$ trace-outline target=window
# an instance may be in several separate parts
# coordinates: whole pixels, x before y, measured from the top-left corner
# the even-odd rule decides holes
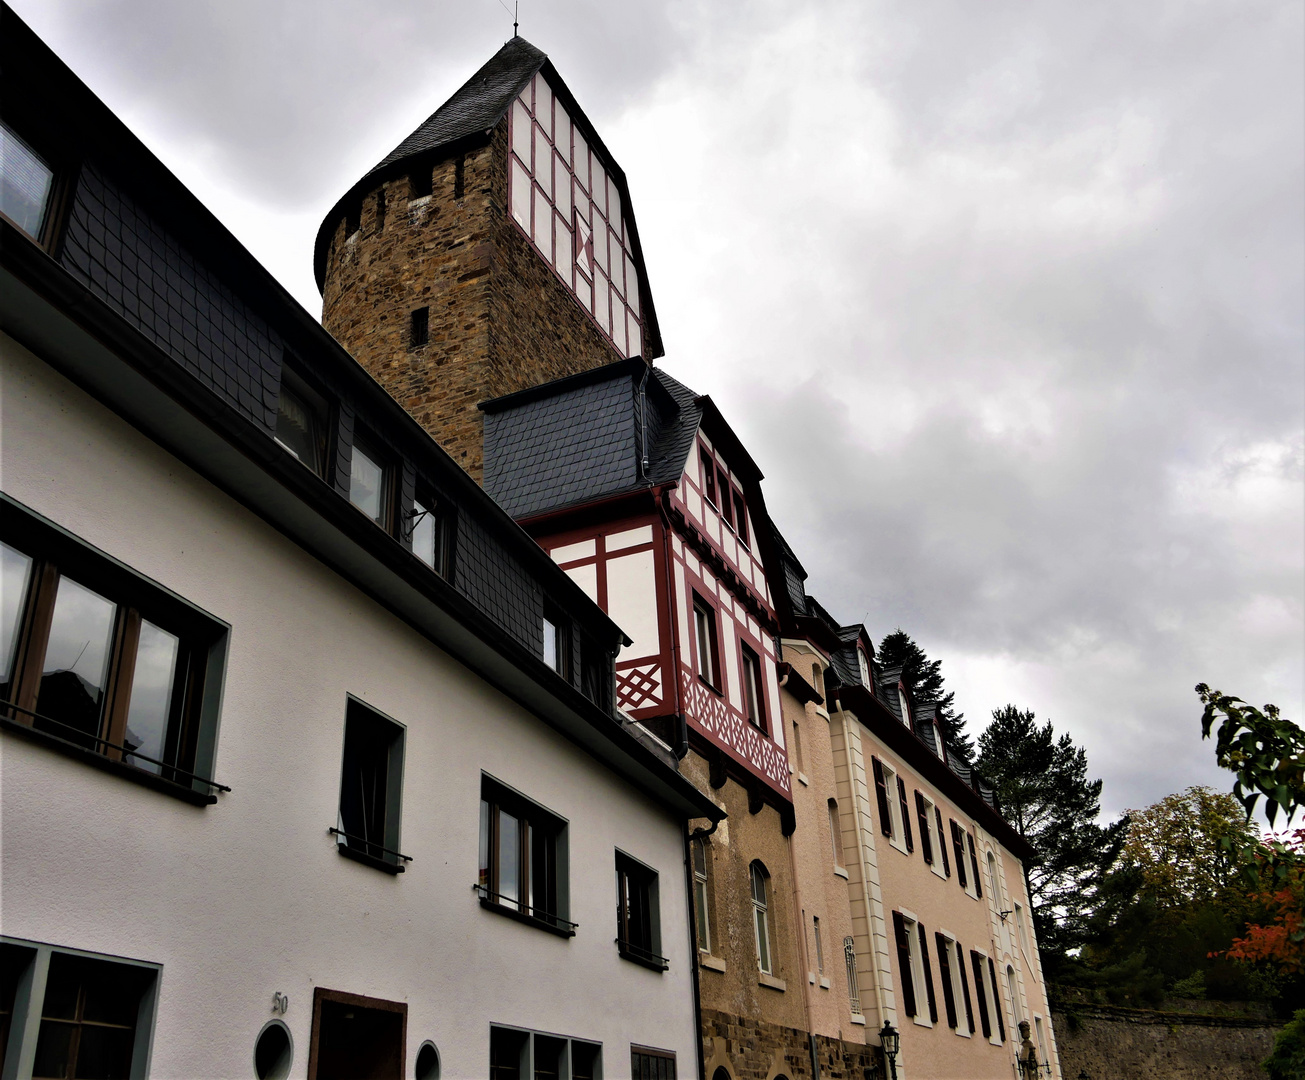
[[[676,1080],[676,1059],[673,1053],[664,1051],[632,1046],[631,1051],[632,1059],[631,1080]]]
[[[901,822],[907,852],[913,852],[914,848],[913,833],[911,822],[911,816],[908,804],[905,783],[899,775],[896,780],[898,795],[898,806],[900,810]]]
[[[343,1077],[402,1076],[407,1030],[407,1003],[375,998],[316,987],[314,991],[308,1070],[308,1080],[332,1080]]]
[[[409,199],[423,198],[432,194],[433,186],[433,169],[429,167],[421,167],[409,174]]]
[[[911,723],[911,716],[906,695],[900,684],[897,690],[901,721],[909,727]]]
[[[482,906],[520,915],[571,937],[576,926],[565,918],[569,907],[565,821],[492,778],[483,776],[480,810],[479,873],[477,886]]]
[[[820,929],[820,921],[818,916],[813,916],[812,922],[817,962],[817,971],[820,976],[824,976],[824,966],[823,947]]]
[[[570,669],[570,623],[550,604],[546,604],[542,622],[543,656],[545,664],[565,679],[569,679]]]
[[[741,650],[743,679],[746,715],[748,722],[763,732],[767,731],[764,703],[765,691],[760,660],[756,653],[746,644],[741,644]]]
[[[831,797],[827,804],[833,858],[835,867],[842,869],[845,865],[841,829],[838,806],[836,800]]]
[[[710,954],[711,950],[711,936],[709,910],[708,871],[708,856],[706,839],[698,838],[692,842],[692,857],[694,881],[694,898],[697,942],[699,951]]]
[[[143,1076],[153,1030],[158,970],[155,966],[62,951],[45,944],[4,939],[0,944],[0,1021],[0,1053],[12,1069],[15,1061],[26,1058],[33,1078]],[[8,1026],[14,1016],[31,1016],[34,1011],[40,1020],[33,1033],[32,1024]],[[33,998],[33,988],[45,986],[39,1001]]]
[[[998,871],[996,860],[993,852],[989,850],[986,857],[989,881],[990,899],[996,905],[995,910],[1002,911],[1002,906],[999,901],[1001,893],[999,886]]]
[[[1016,925],[1019,946],[1022,951],[1027,953],[1029,949],[1026,933],[1023,908],[1017,901],[1014,905],[1014,914]]]
[[[616,855],[616,869],[618,904],[618,949],[621,957],[658,971],[666,970],[670,962],[661,955],[658,876],[655,871],[624,853],[618,851]]]
[[[997,1027],[995,1043],[1004,1043],[1006,1038],[1003,1013],[998,982],[995,965],[991,957],[986,957],[986,972],[988,983],[988,990]]]
[[[694,621],[696,638],[697,672],[700,679],[717,692],[720,690],[716,615],[714,608],[695,592],[694,597]]]
[[[937,828],[937,844],[941,857],[943,867],[944,877],[950,878],[951,872],[946,841],[944,837],[943,819],[940,808],[934,806],[934,816]]]
[[[1049,1061],[1045,1048],[1042,1017],[1035,1015],[1034,1022],[1035,1032],[1038,1050],[1038,1055],[1039,1061],[1044,1062]]]
[[[409,525],[409,537],[413,553],[447,581],[452,579],[453,536],[454,520],[452,512],[432,491],[419,485],[414,499]]]
[[[293,1061],[293,1041],[288,1028],[281,1020],[274,1019],[266,1022],[255,1042],[254,1052],[255,1074],[258,1080],[284,1080],[288,1077]]]
[[[932,1026],[938,1018],[927,947],[927,935],[923,926],[913,918],[899,911],[893,911],[893,920],[903,997],[904,1012],[922,1026]],[[928,1003],[928,1017],[924,1013],[920,998],[921,990]]]
[[[734,516],[735,528],[739,539],[744,547],[750,547],[745,502],[741,493],[736,490],[733,493]]]
[[[222,785],[203,777],[212,770],[219,694],[204,689],[220,687],[226,651],[226,628],[208,616],[5,499],[0,530],[0,715],[16,729],[147,784],[198,802],[213,802]]]
[[[351,503],[387,532],[390,527],[392,496],[392,470],[380,450],[368,439],[355,435],[351,458],[349,498]]]
[[[719,493],[719,509],[726,524],[732,529],[734,528],[733,511],[733,505],[731,499],[731,486],[726,472],[722,466],[717,468],[717,485]]]
[[[600,646],[590,635],[581,633],[581,684],[580,688],[584,696],[609,713],[612,707],[613,665],[611,653]]]
[[[530,1058],[530,1033],[505,1028],[491,1027],[489,1080],[530,1080],[529,1074]]]
[[[877,801],[880,815],[881,831],[893,844],[901,849],[901,838],[903,834],[903,823],[899,816],[899,799],[893,797],[895,791],[900,795],[898,774],[891,767],[876,758],[872,757],[872,769],[875,781]],[[904,803],[904,795],[900,801]]]
[[[851,1014],[859,1017],[862,1013],[859,995],[859,983],[854,938],[850,936],[844,938],[844,955]]]
[[[801,740],[801,733],[798,721],[795,719],[792,723],[792,744],[794,764],[798,773],[800,774],[804,773],[804,769],[803,752]]]
[[[751,895],[754,917],[755,942],[759,969],[764,974],[773,975],[769,914],[768,891],[769,876],[764,866],[759,862],[753,862],[750,867]]]
[[[713,506],[717,506],[717,501],[714,460],[707,450],[700,449],[700,461],[702,470],[704,489],[704,495]]]
[[[377,234],[383,232],[385,222],[386,208],[386,190],[384,184],[375,191],[375,230]]]
[[[1015,968],[1008,964],[1006,971],[1007,990],[1016,1025],[1023,1019],[1017,987]]]
[[[980,878],[979,866],[977,858],[973,833],[966,831],[965,836],[967,842],[969,858],[972,872],[974,893],[977,898],[982,898],[983,894]]]
[[[952,844],[959,882],[962,888],[968,893],[970,890],[965,865],[964,832],[954,820],[949,820]]]
[[[966,1016],[966,1034],[972,1034],[976,1031],[967,975],[964,951],[959,941],[953,942],[955,950],[953,970],[959,973],[962,997]]]
[[[53,188],[53,170],[7,125],[0,122],[0,212],[18,228],[34,240],[40,240]]]
[[[934,866],[932,826],[932,803],[916,789],[914,794],[921,840],[922,856],[927,864]]]
[[[957,1009],[960,988],[953,969],[953,941],[942,933],[935,933],[935,941],[940,971],[940,980],[942,984],[945,1010],[948,1026],[960,1034],[969,1034],[960,1028]]]
[[[404,737],[404,727],[350,698],[346,711],[340,800],[337,825],[333,831],[340,854],[391,873],[404,872],[403,863],[411,860],[399,853]]]
[[[862,684],[867,689],[873,689],[873,684],[869,662],[864,650],[858,647],[857,653],[859,672]]]
[[[429,339],[429,307],[422,307],[412,311],[410,315],[409,342],[409,350],[415,349],[425,346]]]
[[[455,200],[460,200],[464,198],[465,192],[465,155],[460,155],[455,159],[454,170],[454,196]]]
[[[278,405],[275,439],[282,447],[319,477],[326,478],[328,411],[325,400],[288,366],[283,366]]]

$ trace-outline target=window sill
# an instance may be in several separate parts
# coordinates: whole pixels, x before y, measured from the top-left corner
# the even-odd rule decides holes
[[[830,979],[822,976],[819,981],[819,986],[823,989],[829,990],[831,986]]]
[[[658,973],[664,973],[669,968],[669,961],[659,957],[655,959],[631,950],[622,942],[618,939],[618,953],[625,960]]]
[[[479,897],[479,903],[482,909],[492,912],[523,924],[531,926],[563,938],[571,938],[575,936],[575,930],[556,925],[543,918],[525,913],[494,901],[485,897]]]
[[[938,878],[945,881],[948,880],[948,876],[944,872],[935,865],[931,865],[931,869]]]
[[[202,793],[184,785],[113,759],[103,754],[72,743],[48,732],[44,732],[6,717],[0,717],[0,729],[30,742],[132,782],[197,806],[207,806],[217,802],[216,794]]]
[[[798,781],[804,785],[809,786],[809,780],[805,773],[799,770],[796,774]]]
[[[787,988],[786,981],[760,971],[758,978],[759,985],[781,992],[785,992]]]
[[[343,857],[392,875],[404,873],[407,868],[400,862],[390,862],[384,859],[373,856],[342,844],[336,843],[337,851]]]
[[[866,1019],[864,1015],[859,1013],[853,1013],[850,1017],[850,1022],[855,1025],[866,1026]]]
[[[699,952],[698,957],[699,967],[720,973],[724,973],[727,968],[725,960],[707,953]]]
[[[696,677],[699,683],[719,697],[724,698],[723,690],[715,686],[699,673]]]
[[[835,875],[847,880],[849,879],[849,873],[846,868],[835,864],[833,868],[833,872]]]
[[[926,1018],[918,1016],[912,1018],[914,1025],[932,1029],[934,1025]]]

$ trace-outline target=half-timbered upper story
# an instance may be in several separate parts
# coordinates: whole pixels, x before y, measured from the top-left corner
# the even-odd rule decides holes
[[[775,636],[778,626],[760,544],[768,521],[760,488],[761,473],[714,404],[664,373],[634,359],[485,403],[485,487],[634,640],[616,659],[617,706],[681,750],[691,741],[721,770],[745,773],[754,796],[788,808],[790,780],[779,706]]]

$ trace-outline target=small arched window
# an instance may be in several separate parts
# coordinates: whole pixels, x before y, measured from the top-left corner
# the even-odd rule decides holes
[[[831,797],[828,801],[828,812],[831,837],[832,851],[835,865],[841,868],[845,866],[841,833],[841,829],[837,801]]]
[[[758,963],[761,973],[773,974],[768,909],[768,884],[769,876],[763,865],[759,861],[751,863],[751,893],[754,912],[754,923]]]

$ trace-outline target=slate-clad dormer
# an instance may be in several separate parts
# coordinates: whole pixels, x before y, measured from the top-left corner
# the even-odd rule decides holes
[[[514,37],[431,116],[338,200],[319,228],[314,254],[316,279],[323,293],[323,324],[478,481],[482,471],[482,424],[476,403],[636,356],[650,362],[664,354],[625,175],[545,54],[521,37]]]

